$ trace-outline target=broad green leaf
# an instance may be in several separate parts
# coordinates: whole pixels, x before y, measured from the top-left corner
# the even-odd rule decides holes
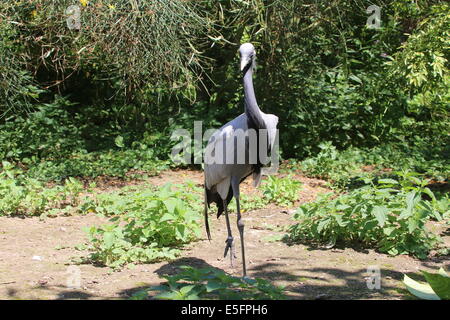
[[[181,294],[177,291],[171,291],[167,292],[163,292],[159,294],[154,297],[155,299],[172,300],[183,300],[183,295]]]
[[[379,227],[383,227],[385,223],[386,219],[386,216],[389,210],[386,207],[382,206],[375,206],[372,210],[372,214],[374,215],[378,222]]]
[[[407,207],[410,211],[415,206],[416,198],[416,192],[414,191],[410,192],[409,192],[406,197]]]
[[[185,286],[184,286],[179,290],[181,294],[185,295],[189,293],[189,292],[195,288],[195,285],[187,285]]]
[[[408,210],[408,208],[406,208],[402,210],[400,215],[398,217],[399,220],[408,218],[409,217],[412,215],[412,210]]]
[[[169,213],[173,214],[178,203],[178,200],[173,198],[168,198],[170,199],[163,200],[164,204],[166,207]]]
[[[184,241],[186,236],[185,229],[186,231],[186,227],[183,225],[177,225],[176,230],[176,234],[178,238]]]
[[[415,296],[426,300],[440,300],[440,299],[433,290],[430,285],[420,283],[410,278],[406,275],[404,275],[404,279],[403,281],[409,292]]]
[[[346,220],[348,221],[343,221],[343,216],[338,214],[337,214],[334,216],[339,226],[344,227],[348,225],[350,221]]]
[[[427,187],[425,188],[424,188],[423,192],[429,196],[432,200],[436,201],[436,199],[434,193]]]
[[[429,273],[425,271],[422,271],[427,281],[434,292],[442,299],[446,300],[450,300],[450,277],[439,274]]]
[[[363,83],[361,79],[355,75],[354,76],[353,74],[348,77],[352,80],[353,80],[358,83],[361,84]]]
[[[212,280],[210,281],[208,281],[206,285],[206,291],[209,292],[210,292],[221,289],[226,288],[226,285],[223,283],[218,281]]]
[[[413,218],[409,218],[411,219],[408,219],[408,229],[409,233],[411,233],[418,227],[418,223],[417,219]]]
[[[349,208],[351,208],[351,206],[343,204],[340,204],[336,206],[336,209],[339,211],[343,211]]]
[[[410,176],[409,179],[414,183],[417,185],[420,185],[421,184],[421,180],[418,178],[414,176]],[[412,172],[411,174],[413,174]]]
[[[113,245],[115,241],[115,236],[113,232],[105,232],[104,235],[104,241],[105,245],[107,248],[111,248]]]
[[[385,235],[390,236],[393,231],[394,231],[394,227],[390,227],[388,228],[384,228],[383,231]]]
[[[171,213],[165,213],[160,219],[159,221],[161,222],[174,220],[175,218],[175,216]]]

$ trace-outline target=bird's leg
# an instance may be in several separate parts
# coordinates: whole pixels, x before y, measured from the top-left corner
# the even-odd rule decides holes
[[[240,197],[239,184],[239,180],[233,179],[232,178],[231,185],[232,183],[233,194],[236,200],[237,210],[237,226],[239,231],[241,243],[242,260],[243,268],[243,277],[246,277],[246,264],[245,255],[244,234],[244,223],[241,216],[240,209]]]
[[[229,249],[230,251],[230,262],[232,268],[233,266],[233,260],[235,257],[234,251],[233,240],[229,218],[227,204],[226,200],[223,200],[225,214],[228,236],[226,240],[226,244],[224,252],[224,259],[227,255]]]

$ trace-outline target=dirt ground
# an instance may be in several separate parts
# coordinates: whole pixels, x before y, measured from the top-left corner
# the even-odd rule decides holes
[[[175,261],[141,265],[113,272],[110,268],[84,264],[79,265],[72,262],[78,257],[85,256],[85,252],[76,250],[75,246],[86,242],[86,234],[81,228],[106,223],[107,219],[91,214],[80,216],[61,216],[42,220],[37,217],[0,217],[0,299],[127,299],[135,290],[162,283],[160,275],[176,273],[178,266],[187,265],[198,267],[212,266],[237,276],[241,275],[240,243],[234,213],[231,218],[235,240],[237,260],[232,268],[228,258],[223,258],[226,235],[225,218],[216,219],[212,214],[210,220],[213,240],[210,242],[205,238],[187,246],[182,255]],[[373,251],[354,248],[319,248],[306,245],[290,246],[270,239],[283,233],[276,228],[291,225],[293,210],[272,206],[244,213],[246,227],[245,240],[249,276],[267,279],[278,285],[284,285],[289,298],[298,299],[412,299],[402,284],[403,272],[417,279],[419,269],[433,271],[443,266],[449,266],[449,257],[436,257],[421,261],[408,256],[393,257]],[[156,186],[168,182],[182,182],[192,180],[201,185],[203,179],[201,172],[183,170],[166,172],[148,180]],[[319,193],[328,192],[323,181],[295,176],[303,182],[299,203],[313,200]],[[369,290],[366,283],[368,275],[367,269],[374,266],[381,270],[381,289]],[[450,237],[448,230],[441,224],[432,221],[430,227],[441,232],[444,241],[449,245]],[[106,192],[122,187],[120,183],[108,181],[96,190]],[[79,288],[69,288],[74,275],[79,270],[81,279]],[[242,187],[242,193],[250,194],[256,192],[247,180]]]

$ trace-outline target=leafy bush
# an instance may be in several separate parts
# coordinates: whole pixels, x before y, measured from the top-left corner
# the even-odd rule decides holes
[[[43,183],[35,179],[24,177],[22,171],[16,168],[10,163],[4,161],[2,164],[2,171],[0,171],[0,215],[39,215],[54,214],[58,212],[67,212],[77,207],[81,199],[80,195],[83,190],[82,184],[74,178],[70,178],[66,180],[64,185],[55,186],[51,188],[46,187]]]
[[[418,137],[416,137],[416,144],[412,145],[405,143],[395,143],[385,144],[369,149],[350,148],[345,150],[340,151],[328,141],[319,145],[321,151],[315,156],[301,161],[299,167],[306,175],[329,180],[331,186],[343,189],[350,187],[362,177],[369,177],[375,174],[382,175],[387,175],[383,170],[387,168],[394,170],[413,170],[442,181],[448,179],[448,172],[450,172],[450,167],[447,160],[450,151],[447,146]],[[364,166],[370,166],[369,170],[365,170]]]
[[[25,116],[20,115],[0,125],[0,158],[27,163],[35,161],[41,158],[59,158],[70,154],[76,151],[84,150],[84,142],[81,136],[81,128],[72,118],[70,111],[73,104],[65,98],[58,97],[51,103],[38,105],[34,111]]]
[[[423,116],[430,112],[435,120],[444,120],[448,124],[448,106],[450,99],[449,86],[450,88],[449,61],[450,32],[448,26],[450,22],[450,5],[446,3],[431,5],[429,14],[418,22],[415,32],[409,36],[408,41],[404,42],[399,51],[395,54],[392,62],[390,63],[393,75],[398,83],[407,83],[409,90],[408,108],[410,112]]]
[[[199,269],[188,266],[181,266],[182,271],[176,275],[170,276],[162,276],[169,282],[163,285],[144,290],[134,295],[133,299],[144,299],[148,297],[148,291],[158,291],[159,293],[153,299],[174,300],[222,299],[227,300],[252,300],[271,299],[276,300],[285,299],[283,292],[283,288],[274,286],[267,281],[262,279],[239,278],[228,275],[221,270],[210,268],[201,268]]]
[[[86,177],[94,178],[100,176],[107,176],[125,178],[133,178],[140,179],[155,175],[167,167],[167,161],[161,161],[154,157],[153,151],[148,149],[138,150],[129,149],[127,150],[114,150],[108,151],[73,154],[66,158],[42,161],[35,164],[31,165],[27,171],[27,175],[44,181],[53,180],[61,180],[71,176]]]
[[[339,187],[345,186],[349,181],[352,175],[356,173],[360,173],[359,169],[362,164],[360,150],[354,149],[350,152],[339,152],[331,142],[320,143],[319,147],[321,150],[315,157],[309,158],[301,162],[301,170],[309,176],[311,176],[323,179],[331,180],[332,185]]]
[[[420,180],[414,176],[405,174],[399,181],[392,179],[380,179],[376,185],[370,179],[366,179],[366,186],[333,199],[328,195],[312,203],[302,205],[293,217],[298,223],[290,227],[289,232],[285,240],[291,242],[310,240],[329,243],[333,245],[337,243],[359,243],[367,247],[374,247],[381,251],[392,255],[403,254],[411,254],[420,258],[425,258],[431,249],[435,249],[440,242],[440,238],[427,230],[425,223],[432,217],[438,220],[442,220],[442,212],[436,210],[434,194],[426,187],[427,181]],[[425,196],[433,200],[424,200]]]
[[[110,196],[108,206],[102,208],[102,202],[95,206],[83,206],[84,210],[111,214],[116,213],[121,214],[110,218],[111,224],[98,227],[92,227],[88,229],[89,239],[90,260],[97,263],[116,268],[129,263],[144,263],[167,259],[173,259],[180,253],[179,248],[183,245],[200,237],[200,227],[198,223],[200,216],[201,208],[198,195],[187,192],[181,186],[175,191],[171,185],[167,185],[158,190],[147,189],[125,194],[126,195],[114,194]],[[115,203],[113,212],[111,210],[111,201]]]
[[[262,185],[263,193],[268,202],[274,203],[278,205],[287,206],[291,205],[298,200],[298,192],[301,186],[301,183],[290,176],[281,178],[274,176],[268,176],[266,181]]]

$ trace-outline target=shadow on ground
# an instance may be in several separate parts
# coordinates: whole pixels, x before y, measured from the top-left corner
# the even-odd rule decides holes
[[[44,285],[35,287],[36,291],[36,295],[35,299],[46,299],[46,295],[50,292],[56,292],[56,297],[53,299],[62,300],[84,300],[96,298],[96,296],[83,291],[78,289],[71,290],[66,287],[62,286],[50,286],[52,287]],[[8,288],[7,293],[8,297],[12,300],[22,300],[21,293],[17,290],[12,288]],[[41,297],[39,291],[43,292]]]
[[[278,265],[274,263],[266,263],[255,267],[254,266],[252,274],[255,278],[261,278],[266,279],[272,282],[280,282],[284,284],[288,299],[311,299],[315,300],[328,299],[337,300],[370,299],[381,299],[387,295],[398,295],[403,296],[407,291],[398,288],[395,284],[403,279],[403,273],[390,270],[380,270],[380,287],[376,289],[376,273],[369,274],[367,269],[359,269],[353,272],[345,271],[338,268],[300,268],[293,272],[283,272],[278,270]],[[372,285],[372,289],[368,288]]]
[[[268,280],[272,283],[278,285],[281,283],[285,288],[285,292],[287,299],[344,300],[357,299],[382,299],[389,295],[393,298],[408,298],[409,296],[406,289],[400,289],[395,285],[404,278],[402,273],[390,270],[380,270],[381,274],[381,278],[380,289],[369,289],[367,283],[370,279],[366,269],[360,269],[355,272],[350,272],[342,270],[338,268],[300,268],[292,272],[288,272],[279,270],[280,264],[269,262],[252,267],[250,273],[252,278],[260,278]],[[175,275],[181,271],[181,266],[190,266],[196,268],[213,268],[219,270],[201,259],[195,258],[180,258],[164,265],[155,271],[160,277],[167,275]],[[120,294],[129,296],[145,287],[127,289]],[[162,277],[160,282],[166,282]],[[283,258],[292,260],[292,258]],[[301,266],[301,260],[298,265]]]

